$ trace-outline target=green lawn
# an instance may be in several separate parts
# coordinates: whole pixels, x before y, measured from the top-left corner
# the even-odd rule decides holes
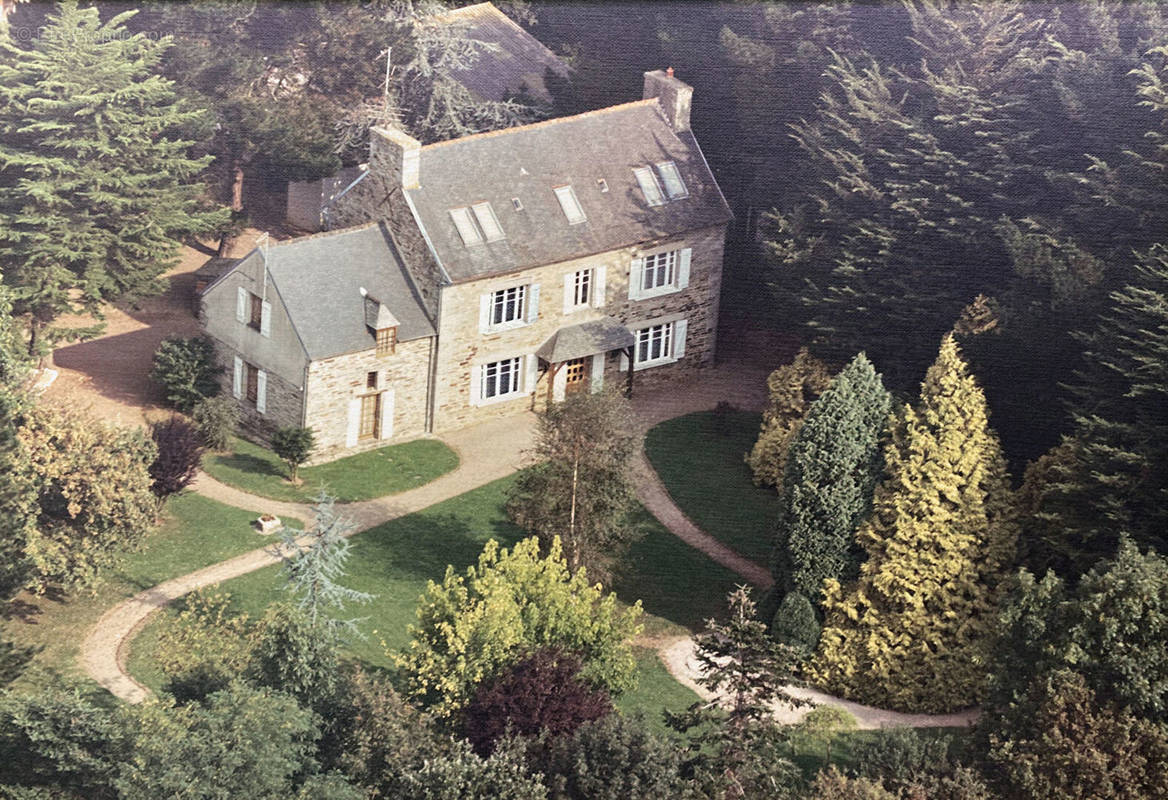
[[[698,526],[736,551],[762,565],[768,564],[778,501],[777,493],[771,488],[755,486],[744,459],[757,437],[761,419],[759,414],[736,411],[726,416],[724,435],[719,435],[713,412],[701,412],[665,421],[648,432],[645,445],[648,458],[676,503]]]
[[[390,666],[384,647],[398,649],[409,644],[408,625],[414,621],[417,603],[429,580],[440,580],[448,563],[460,571],[476,561],[484,543],[492,537],[509,546],[522,537],[522,532],[508,521],[502,507],[513,477],[509,477],[359,534],[354,538],[345,585],[377,596],[367,605],[350,609],[351,616],[363,618],[359,625],[364,637],[347,645],[351,655],[374,667]],[[685,633],[687,627],[700,623],[702,617],[721,612],[724,596],[734,584],[733,575],[674,538],[643,510],[636,517],[647,535],[630,549],[628,574],[616,583],[617,595],[628,604],[642,598],[647,611],[646,632],[653,635]],[[656,726],[663,705],[680,710],[697,698],[668,674],[651,650],[638,649],[640,687],[621,701],[621,707],[639,707]],[[257,617],[283,592],[284,580],[277,565],[224,583],[236,609]],[[154,688],[162,681],[150,659],[157,642],[156,624],[147,627],[133,644],[129,663],[132,674]]]
[[[167,506],[165,522],[148,537],[142,551],[127,555],[118,566],[108,571],[105,580],[93,590],[63,597],[34,597],[22,594],[15,605],[17,614],[4,624],[5,636],[19,646],[35,648],[38,652],[31,665],[33,673],[39,671],[79,678],[82,673],[76,662],[81,641],[102,613],[123,599],[164,581],[265,545],[271,538],[258,535],[249,525],[258,513],[235,509],[191,493],[172,498]]]
[[[256,495],[282,501],[305,502],[313,500],[323,486],[341,502],[352,502],[398,493],[427,483],[458,467],[458,456],[441,441],[422,439],[369,451],[312,467],[302,468],[299,473],[303,483],[295,487],[286,479],[287,467],[271,450],[237,437],[232,437],[231,452],[210,454],[204,459],[203,470],[221,482]]]

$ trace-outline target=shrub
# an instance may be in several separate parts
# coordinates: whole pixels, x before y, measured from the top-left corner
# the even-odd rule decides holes
[[[163,388],[168,402],[180,411],[189,412],[204,398],[217,395],[219,388],[216,376],[222,369],[215,364],[215,345],[209,337],[200,336],[191,338],[173,337],[166,338],[155,353],[150,377]]]
[[[151,427],[151,437],[157,448],[158,454],[148,470],[152,480],[151,489],[161,505],[166,499],[188,487],[195,480],[202,461],[203,449],[201,437],[191,423],[176,415],[172,415],[167,421],[154,423]]]
[[[195,405],[191,413],[192,420],[206,447],[215,451],[224,451],[228,449],[231,436],[237,427],[240,413],[237,401],[232,397],[225,395],[215,395],[201,400]]]
[[[199,590],[185,598],[183,611],[173,617],[164,617],[160,629],[156,658],[160,669],[167,678],[166,690],[181,701],[200,700],[217,691],[225,689],[235,677],[247,671],[252,661],[257,642],[258,629],[245,614],[233,614],[230,610],[230,595],[206,592]]]
[[[820,633],[820,626],[813,606],[805,596],[797,592],[790,592],[783,599],[773,618],[771,626],[771,635],[777,642],[796,648],[806,656],[812,653],[817,645]]]
[[[273,451],[289,466],[289,478],[295,484],[298,480],[298,469],[308,458],[315,445],[315,435],[311,428],[291,426],[278,429],[273,435],[271,442]]]
[[[831,762],[831,745],[837,735],[841,733],[856,730],[857,722],[854,716],[845,710],[835,706],[821,705],[808,712],[792,732],[795,739],[806,744],[820,744],[824,749],[824,762]]]
[[[553,735],[571,733],[583,723],[601,718],[611,713],[613,706],[607,693],[589,686],[580,679],[581,660],[579,656],[554,648],[541,648],[532,655],[505,670],[494,681],[481,684],[465,710],[464,733],[479,754],[484,756],[491,755],[499,739],[508,732],[522,736],[531,736],[544,732]]]
[[[800,350],[792,362],[777,369],[768,377],[769,403],[764,411],[759,437],[746,460],[752,470],[756,484],[773,486],[780,491],[788,449],[809,406],[827,387],[832,377],[826,365],[813,357],[805,348]]]

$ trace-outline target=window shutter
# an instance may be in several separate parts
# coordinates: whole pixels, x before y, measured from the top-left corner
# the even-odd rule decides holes
[[[242,287],[237,287],[237,298],[236,317],[238,322],[246,324],[248,320],[249,292]]]
[[[680,258],[678,288],[683,290],[689,286],[690,279],[692,248],[687,248],[681,249]]]
[[[634,300],[640,299],[641,293],[641,285],[643,277],[643,270],[644,258],[634,258],[631,263],[629,278],[629,291],[628,295],[629,299]]]
[[[687,320],[683,319],[674,323],[673,340],[673,359],[681,359],[685,353],[687,326]]]
[[[490,323],[491,301],[492,295],[488,293],[480,296],[480,306],[479,327],[480,333],[489,333]]]
[[[392,437],[393,432],[395,396],[393,389],[389,389],[381,393],[379,427],[381,439],[387,439]]]
[[[472,365],[470,373],[470,404],[476,406],[481,405],[482,401],[481,382],[482,374],[484,367],[483,365]]]
[[[606,301],[606,265],[601,265],[595,268],[594,273],[593,298],[593,306],[598,308],[604,306]]]
[[[260,414],[266,414],[266,395],[267,375],[265,371],[261,370],[257,370],[257,386],[256,409]]]
[[[538,367],[538,358],[534,353],[523,357],[526,367],[525,382],[522,388],[524,392],[531,393],[535,392],[538,375],[537,371]]]
[[[243,370],[243,361],[239,356],[234,356],[234,367],[232,389],[233,396],[237,399],[241,397],[242,392]]]
[[[358,442],[360,419],[361,402],[359,398],[354,398],[349,401],[347,419],[346,442],[346,447],[354,447]]]
[[[527,292],[527,321],[529,324],[537,321],[539,312],[540,284],[534,283],[529,285]]]
[[[572,312],[574,305],[574,293],[576,272],[569,272],[564,276],[563,307],[563,313],[566,314]]]
[[[261,314],[260,331],[263,336],[270,337],[271,333],[271,305],[267,301],[263,301],[261,307]]]
[[[594,394],[602,390],[604,377],[604,370],[606,353],[597,353],[592,357],[590,391]]]

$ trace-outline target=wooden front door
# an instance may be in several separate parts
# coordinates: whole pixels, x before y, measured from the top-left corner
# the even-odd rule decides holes
[[[590,375],[591,357],[587,357],[564,362],[565,376],[565,394],[569,395],[579,392],[587,391]]]
[[[359,439],[374,439],[379,438],[381,394],[361,396]]]

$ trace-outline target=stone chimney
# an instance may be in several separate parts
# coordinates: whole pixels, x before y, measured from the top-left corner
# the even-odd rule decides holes
[[[673,68],[644,72],[644,82],[643,99],[656,98],[674,130],[679,132],[690,130],[690,115],[693,87],[673,77]]]
[[[384,176],[391,184],[399,182],[403,189],[417,188],[420,184],[420,142],[402,131],[387,128],[375,127],[370,130],[370,154],[369,169]]]

